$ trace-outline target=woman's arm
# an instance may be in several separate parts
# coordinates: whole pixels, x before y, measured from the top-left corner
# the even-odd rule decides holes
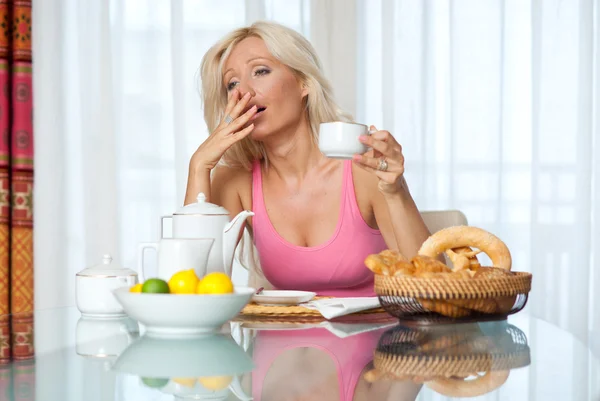
[[[416,255],[422,244],[430,235],[429,231],[411,195],[405,180],[402,177],[402,187],[398,192],[391,194],[383,194],[377,191],[374,195],[373,204],[373,209],[378,226],[384,237],[389,248],[400,251],[406,258],[411,258]]]
[[[184,205],[195,203],[198,195],[201,191],[206,197],[207,201],[211,202],[211,189],[210,174],[211,170],[202,166],[199,166],[191,161],[188,173],[188,178],[185,197],[184,201]]]
[[[250,182],[246,182],[250,173],[242,168],[234,168],[223,166],[217,166],[213,172],[210,187],[211,196],[209,201],[225,208],[229,213],[232,218],[244,210],[240,194]]]
[[[366,171],[370,173],[372,184],[376,189],[371,189],[373,210],[378,225],[388,247],[399,251],[406,257],[411,258],[416,255],[422,244],[430,234],[411,195],[404,177],[404,158],[401,146],[389,131],[379,131],[372,125],[370,129],[371,135],[360,136],[359,140],[372,149],[361,155],[354,155],[353,160]]]

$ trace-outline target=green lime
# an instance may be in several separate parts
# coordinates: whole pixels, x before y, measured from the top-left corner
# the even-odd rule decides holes
[[[163,378],[148,378],[142,377],[141,380],[147,387],[154,388],[161,388],[165,386],[166,386],[169,381],[169,379]]]
[[[169,287],[167,282],[161,279],[156,278],[152,278],[145,281],[142,287],[141,293],[169,293]]]

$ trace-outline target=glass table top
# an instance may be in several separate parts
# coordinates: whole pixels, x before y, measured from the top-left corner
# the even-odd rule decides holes
[[[148,336],[143,326],[128,318],[102,320],[82,317],[76,307],[36,311],[35,316],[35,359],[0,366],[0,400],[239,400],[287,401],[296,400],[360,400],[379,401],[468,399],[473,400],[600,400],[600,361],[590,348],[566,331],[522,312],[505,321],[433,326],[403,325],[396,320],[366,319],[355,323],[325,321],[315,322],[282,321],[268,322],[234,321],[225,325],[220,333],[193,339],[159,339]]]

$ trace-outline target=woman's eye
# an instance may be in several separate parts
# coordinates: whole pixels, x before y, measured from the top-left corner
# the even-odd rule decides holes
[[[255,71],[255,75],[265,75],[269,73],[271,71],[265,68],[260,68],[262,69],[259,69]]]
[[[233,89],[234,89],[235,85],[237,85],[237,82],[230,82],[227,86],[227,90],[230,91]]]

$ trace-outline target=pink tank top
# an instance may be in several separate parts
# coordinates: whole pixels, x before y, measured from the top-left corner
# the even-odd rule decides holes
[[[332,359],[336,366],[339,393],[341,401],[353,401],[356,385],[364,368],[373,360],[373,354],[380,337],[386,329],[381,329],[356,335],[343,339],[336,336],[324,328],[313,328],[304,330],[280,331],[259,331],[255,340],[253,356],[255,364],[255,368],[252,373],[252,389],[254,401],[261,401],[263,393],[263,384],[268,372],[276,358],[287,350],[302,347],[316,348],[328,354]]]
[[[387,248],[380,231],[370,228],[362,217],[357,204],[352,176],[352,161],[346,160],[343,165],[343,180],[339,219],[333,236],[323,244],[313,247],[302,247],[289,243],[278,234],[268,217],[263,198],[261,169],[259,161],[254,163],[253,170],[253,230],[255,244],[258,252],[263,273],[269,282],[277,289],[282,289],[313,291],[325,296],[348,297],[375,296],[373,285],[374,277],[372,272],[364,266],[364,260],[369,254],[378,253]]]

